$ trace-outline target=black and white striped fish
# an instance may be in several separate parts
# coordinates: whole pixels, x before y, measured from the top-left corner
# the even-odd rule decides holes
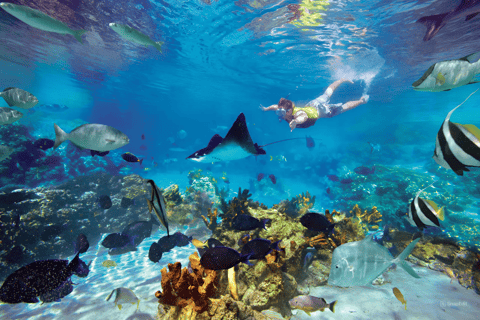
[[[415,197],[410,204],[409,209],[408,215],[408,219],[410,223],[416,225],[421,231],[428,226],[440,227],[440,223],[439,220],[444,221],[444,208],[438,208],[438,205],[434,202],[430,200],[419,198],[420,193],[424,191],[424,190],[432,185],[429,186],[421,190],[417,193]]]
[[[463,102],[455,108],[449,112],[440,129],[437,135],[435,148],[433,158],[437,164],[447,169],[452,169],[458,175],[463,175],[463,171],[471,171],[466,167],[480,167],[480,129],[475,126],[470,124],[464,125],[456,123],[450,122],[450,118],[453,112],[470,98],[475,91]]]

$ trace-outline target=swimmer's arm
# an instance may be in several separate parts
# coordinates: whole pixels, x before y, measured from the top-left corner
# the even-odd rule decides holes
[[[265,108],[266,107],[262,107],[264,106],[260,104],[260,109],[262,109],[264,111],[278,110],[278,105],[275,104]]]

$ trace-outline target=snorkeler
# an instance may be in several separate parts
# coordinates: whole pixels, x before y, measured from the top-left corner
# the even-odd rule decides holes
[[[279,121],[284,120],[288,122],[292,132],[296,128],[307,128],[314,125],[319,118],[330,118],[368,102],[369,96],[365,94],[360,100],[345,102],[347,103],[329,104],[331,96],[338,86],[344,82],[349,82],[353,84],[353,81],[345,79],[340,79],[331,84],[321,96],[311,101],[304,107],[296,107],[293,102],[282,97],[277,105],[272,105],[266,108],[261,106],[262,111],[267,111],[274,110],[279,118]]]

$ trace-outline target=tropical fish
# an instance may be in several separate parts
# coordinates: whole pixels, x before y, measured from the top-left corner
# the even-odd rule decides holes
[[[336,175],[327,175],[327,178],[331,181],[336,182],[340,180],[338,176]]]
[[[305,272],[309,269],[308,268],[312,262],[314,257],[314,252],[310,251],[306,253],[303,260],[303,269]]]
[[[254,266],[248,261],[252,254],[244,255],[241,254],[237,251],[231,248],[221,246],[223,247],[217,247],[209,248],[202,256],[200,260],[200,264],[206,269],[214,270],[218,270],[229,269],[235,266],[239,263],[242,262],[250,266]]]
[[[64,105],[54,104],[44,104],[39,106],[39,108],[43,110],[41,111],[54,112],[63,112],[69,109],[68,107]]]
[[[18,19],[31,26],[38,29],[50,32],[53,32],[61,34],[68,34],[72,35],[81,43],[83,43],[81,37],[86,31],[84,30],[72,30],[66,25],[62,22],[51,17],[40,11],[31,8],[27,6],[17,5],[15,4],[2,2],[0,5],[4,10]]]
[[[289,304],[292,309],[297,309],[302,310],[310,316],[311,316],[310,312],[315,312],[319,310],[323,312],[326,308],[330,309],[334,314],[335,310],[335,306],[338,301],[334,301],[328,304],[325,299],[312,296],[308,295],[300,295],[302,296],[297,296],[290,300],[289,299]]]
[[[120,311],[122,309],[122,305],[126,303],[137,304],[137,311],[138,309],[140,300],[131,289],[120,287],[121,288],[114,289],[109,295],[106,300],[108,302],[115,292],[115,297],[114,301],[116,307],[117,305]]]
[[[0,107],[0,125],[12,124],[13,123],[17,121],[23,117],[23,113],[20,112],[16,110],[12,109],[8,107]]]
[[[300,219],[301,224],[308,229],[313,231],[322,232],[329,234],[331,233],[335,226],[335,224],[330,222],[325,215],[324,215],[317,213],[311,212],[307,212],[309,213],[304,214]]]
[[[169,236],[169,231],[168,222],[166,216],[166,209],[165,200],[163,196],[158,189],[158,188],[153,180],[147,180],[147,183],[150,183],[152,187],[152,191],[151,200],[147,199],[146,198],[150,214],[153,209],[158,219],[163,225],[167,231],[167,236]]]
[[[477,52],[459,59],[447,60],[441,61],[431,65],[421,78],[412,84],[414,90],[419,91],[427,91],[432,92],[447,91],[464,85],[477,83],[480,81],[472,79],[480,73],[480,52]]]
[[[334,249],[332,259],[331,267],[328,284],[341,287],[362,286],[370,286],[375,279],[384,272],[394,263],[401,266],[402,268],[415,278],[419,278],[415,271],[404,261],[421,238],[414,239],[401,254],[395,259],[386,248],[371,240],[374,235],[370,235],[363,240],[346,243]]]
[[[139,162],[141,166],[143,159],[139,160],[136,156],[129,152],[128,152],[121,155],[122,159],[123,159],[128,162]]]
[[[192,244],[197,248],[208,248],[208,240],[206,240],[203,242],[197,239],[192,239]]]
[[[381,148],[380,144],[377,144],[369,142],[367,143],[370,145],[371,149],[371,153],[373,153],[375,150],[376,152],[380,151]]]
[[[105,268],[115,267],[117,266],[116,262],[111,260],[106,260],[102,262],[102,266],[107,267]]]
[[[259,173],[257,177],[257,181],[259,182],[263,179],[265,175],[263,173]]]
[[[132,245],[137,246],[146,238],[150,237],[153,225],[154,224],[159,225],[156,218],[151,215],[150,221],[138,221],[131,223],[125,227],[121,234],[126,235],[134,239]]]
[[[429,16],[425,16],[420,18],[416,22],[424,24],[428,28],[422,41],[428,41],[432,39],[450,20],[466,17],[465,21],[468,21],[475,17],[480,11],[480,0],[462,0],[460,4],[456,8],[444,13]]]
[[[362,175],[367,175],[374,174],[375,170],[375,166],[372,166],[372,168],[369,168],[365,166],[359,166],[361,167],[356,167],[354,170],[355,173]]]
[[[145,140],[145,135],[143,133],[141,136],[142,141],[143,140]]]
[[[354,180],[351,178],[343,178],[345,179],[341,179],[340,182],[342,184],[351,184]]]
[[[0,161],[2,161],[10,156],[14,151],[14,149],[8,146],[2,145],[0,145]]]
[[[277,181],[275,175],[271,174],[270,173],[269,177],[272,183],[275,184],[276,184]]]
[[[309,136],[304,137],[306,138],[306,147],[311,150],[312,149],[315,147],[315,142],[313,138]]]
[[[236,120],[224,138],[217,134],[213,136],[206,147],[197,151],[186,158],[194,161],[208,163],[212,163],[222,161],[236,160],[245,158],[251,155],[255,155],[267,154],[259,145],[253,143],[246,124],[245,115],[241,113]]]
[[[62,143],[67,140],[69,140],[78,147],[102,152],[109,151],[122,147],[129,143],[129,138],[120,131],[110,126],[99,124],[85,124],[76,128],[68,134],[61,129],[58,125],[54,124],[56,138],[54,148],[55,150]]]
[[[46,150],[47,150],[54,147],[54,141],[50,139],[43,138],[35,141],[33,145],[35,145],[33,146],[39,149]]]
[[[438,208],[437,204],[431,200],[419,198],[419,195],[427,188],[431,186],[431,184],[425,188],[420,190],[410,204],[409,208],[408,217],[409,222],[413,225],[416,225],[421,231],[427,227],[427,226],[440,227],[439,219],[443,221],[444,219],[444,208]]]
[[[103,157],[109,154],[109,151],[101,152],[93,150],[90,150],[91,156],[94,157],[96,155],[102,157]]]
[[[82,276],[88,275],[88,267],[84,262],[79,259],[79,253],[85,249],[81,247],[72,261],[52,259],[36,261],[20,268],[8,276],[3,283],[0,289],[0,301],[7,303],[19,303],[23,302],[30,303],[40,302],[37,297],[58,289],[74,274]]]
[[[151,45],[155,47],[158,51],[162,52],[161,45],[164,43],[160,41],[156,42],[146,35],[139,31],[127,25],[120,24],[116,23],[109,23],[109,26],[119,35],[126,40],[142,45],[147,46]]]
[[[123,208],[127,208],[133,205],[135,205],[135,199],[131,199],[126,197],[123,197],[121,201],[120,206]]]
[[[63,298],[73,292],[73,283],[69,277],[63,284],[62,284],[57,288],[53,290],[43,294],[39,296],[40,301],[42,301],[42,306],[44,303],[55,302],[60,302],[62,298]]]
[[[110,196],[106,195],[103,195],[97,198],[97,202],[98,202],[100,207],[103,209],[108,209],[112,207],[112,202]]]
[[[250,259],[263,259],[267,255],[273,250],[281,251],[278,245],[282,240],[277,241],[273,243],[269,240],[265,239],[257,238],[252,240],[251,240],[245,244],[242,248],[241,253],[242,255],[246,255],[251,254]]]
[[[203,242],[203,243],[200,241],[194,243],[194,240],[196,240],[196,239],[192,239],[192,244],[196,247],[199,254],[201,256],[210,248],[222,246],[224,246],[220,241],[214,238],[210,238]],[[201,244],[204,247],[200,247]]]
[[[395,296],[401,303],[405,305],[405,310],[407,310],[407,303],[402,294],[398,288],[394,287],[393,290],[393,292]]]
[[[117,248],[122,248],[128,245],[134,246],[134,238],[126,234],[118,233],[110,233],[101,243],[101,245],[105,247],[110,249]]]
[[[267,229],[266,228],[266,223],[270,221],[270,219],[264,219],[261,221],[254,217],[247,214],[238,214],[232,221],[232,227],[236,230],[242,231],[253,230],[259,228]]]
[[[74,245],[75,252],[79,252],[80,254],[84,253],[88,250],[89,246],[89,243],[87,237],[82,233],[78,235],[76,240],[75,243],[75,247]]]
[[[433,158],[437,164],[447,169],[451,169],[458,175],[463,175],[463,171],[471,171],[466,167],[480,167],[480,130],[475,126],[470,124],[464,125],[456,123],[450,122],[450,118],[453,112],[470,98],[470,96],[479,89],[468,96],[467,99],[448,113],[437,135],[435,148]]]
[[[186,236],[179,232],[175,232],[172,236],[167,236],[161,237],[157,242],[153,242],[149,250],[149,259],[153,262],[158,262],[161,258],[164,253],[169,251],[176,246],[186,246],[192,241],[192,237]]]

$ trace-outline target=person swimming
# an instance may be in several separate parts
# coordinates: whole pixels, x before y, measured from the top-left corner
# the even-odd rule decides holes
[[[349,82],[353,84],[353,81],[345,79],[340,79],[331,84],[321,96],[311,101],[304,107],[297,107],[292,101],[285,98],[281,98],[278,104],[267,107],[260,106],[263,111],[275,111],[280,121],[284,120],[288,122],[292,132],[296,128],[307,128],[314,125],[319,118],[330,118],[368,102],[370,96],[366,95],[362,96],[360,100],[350,101],[345,103],[331,104],[329,103],[332,95],[339,85],[345,82]]]

